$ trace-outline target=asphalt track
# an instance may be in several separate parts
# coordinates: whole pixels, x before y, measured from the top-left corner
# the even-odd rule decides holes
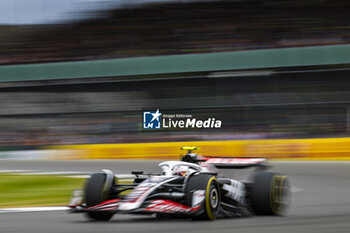
[[[60,211],[25,213],[10,213],[0,214],[0,233],[16,233],[20,232],[33,233],[47,233],[52,232],[69,233],[76,232],[80,233],[91,232],[101,233],[106,232],[150,232],[154,233],[203,232],[225,233],[238,232],[242,233],[251,232],[269,233],[276,232],[291,232],[300,233],[327,232],[332,233],[339,232],[350,233],[350,162],[287,162],[274,163],[274,170],[289,175],[293,188],[293,198],[291,207],[287,217],[254,217],[216,220],[212,222],[193,221],[184,219],[170,220],[156,220],[151,217],[124,215],[117,215],[109,223],[89,222],[80,214],[68,214],[64,211]],[[11,161],[1,160],[0,165],[0,170],[30,170],[95,172],[103,168],[111,169],[117,173],[126,173],[133,169],[143,169],[147,171],[157,171],[156,162],[152,161]],[[233,173],[241,177],[246,176],[246,171]],[[232,171],[227,172],[232,175]]]

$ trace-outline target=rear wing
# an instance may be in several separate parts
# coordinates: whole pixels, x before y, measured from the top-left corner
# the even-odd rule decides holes
[[[237,157],[205,157],[201,158],[204,160],[203,162],[214,165],[215,167],[225,169],[236,169],[252,167],[267,167],[266,163],[264,162],[268,161],[264,158],[245,157],[241,158]]]

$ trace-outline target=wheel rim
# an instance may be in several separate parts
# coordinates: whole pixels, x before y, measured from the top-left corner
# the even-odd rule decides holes
[[[290,201],[291,197],[290,188],[288,182],[284,181],[281,188],[281,197],[279,202],[278,203],[281,209],[283,210],[289,206]]]
[[[283,214],[285,210],[289,205],[290,201],[290,189],[288,181],[285,180],[286,176],[275,176],[274,179],[274,184],[273,188],[274,192],[273,197],[273,209],[276,214]]]
[[[217,209],[215,208],[219,205],[218,204],[219,199],[218,192],[215,186],[211,189],[210,196],[210,200],[212,210],[213,209]]]
[[[209,179],[207,183],[205,198],[205,214],[207,219],[214,220],[216,217],[219,209],[220,203],[220,191],[218,188],[215,177],[214,176],[210,178]]]

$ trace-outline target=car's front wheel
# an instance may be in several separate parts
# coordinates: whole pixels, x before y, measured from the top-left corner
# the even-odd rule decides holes
[[[109,189],[105,191],[106,178],[108,176],[104,173],[94,173],[96,174],[92,174],[90,178],[86,182],[84,191],[85,195],[85,200],[87,207],[89,207],[97,205],[109,199]],[[88,212],[86,213],[88,218],[97,221],[107,221],[111,219],[113,215],[112,213],[108,213],[100,211],[94,211],[92,212]]]
[[[194,193],[198,190],[204,190],[204,201],[203,199],[201,214],[194,216],[194,219],[214,220],[218,216],[220,205],[221,198],[219,186],[216,180],[215,176],[210,175],[206,174],[197,174],[199,175],[194,175],[190,177],[187,184],[187,188],[186,195],[187,199],[186,201],[189,206],[192,206],[194,198],[193,197]]]

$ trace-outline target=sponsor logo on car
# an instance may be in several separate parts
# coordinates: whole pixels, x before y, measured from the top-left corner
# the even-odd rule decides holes
[[[198,209],[200,207],[193,208],[183,205],[182,204],[167,200],[155,200],[151,202],[145,210],[148,211],[152,212],[171,213],[189,213]]]

